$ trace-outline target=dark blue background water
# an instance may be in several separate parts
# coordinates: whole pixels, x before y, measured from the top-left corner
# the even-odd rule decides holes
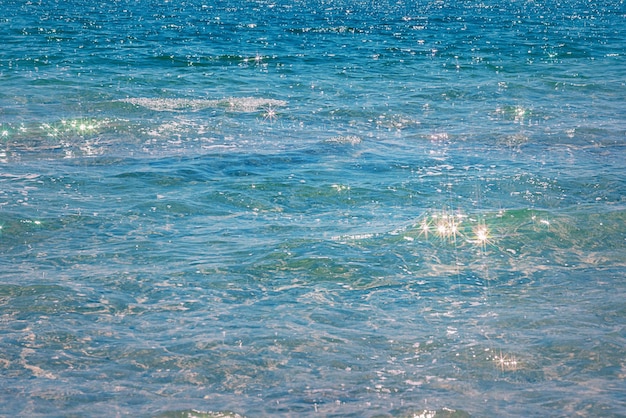
[[[11,416],[548,416],[626,416],[626,303],[626,57],[626,5],[620,1],[430,1],[257,1],[8,1],[3,2],[0,18],[0,379],[0,414]]]

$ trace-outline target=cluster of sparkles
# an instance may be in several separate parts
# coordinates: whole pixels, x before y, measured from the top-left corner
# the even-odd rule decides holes
[[[504,354],[500,352],[492,359],[498,368],[502,371],[518,371],[519,364],[515,356],[510,354]]]
[[[428,214],[422,217],[415,226],[419,231],[419,235],[425,238],[434,237],[439,240],[446,243],[451,244],[456,248],[463,243],[468,243],[480,249],[480,252],[485,258],[487,246],[493,243],[493,239],[489,229],[484,219],[476,219],[460,212],[454,213],[444,210],[437,212]],[[498,354],[491,356],[494,366],[503,372],[515,372],[522,366],[515,355],[504,353],[501,350]]]
[[[51,124],[46,122],[39,127],[49,137],[55,138],[69,136],[81,136],[91,134],[95,132],[100,128],[101,122],[87,119],[76,119],[72,120],[61,120],[60,122]]]
[[[0,138],[7,140],[14,136],[23,134],[23,133],[27,132],[28,128],[23,124],[18,125],[20,126],[14,126],[10,124],[0,124]]]
[[[52,122],[45,122],[31,125],[21,124],[17,126],[13,126],[9,124],[4,125],[0,124],[0,138],[4,139],[8,141],[14,140],[38,138],[44,137],[59,140],[62,145],[65,141],[74,138],[84,138],[92,136],[101,132],[103,126],[107,124],[108,120],[99,120],[87,118],[77,118],[75,119],[63,119]]]
[[[456,213],[450,213],[444,210],[443,211],[425,215],[418,224],[420,235],[426,238],[430,236],[435,236],[439,239],[456,245],[460,239],[478,246],[485,251],[487,245],[491,240],[490,232],[484,221],[478,221],[471,219],[466,215],[460,212]],[[471,223],[479,223],[472,227]]]
[[[499,107],[495,109],[496,114],[501,115],[511,120],[515,123],[522,125],[526,123],[530,124],[532,123],[530,119],[532,115],[532,110],[519,105],[517,106]]]

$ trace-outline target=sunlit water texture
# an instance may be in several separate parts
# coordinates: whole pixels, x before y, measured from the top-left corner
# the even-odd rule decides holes
[[[624,49],[626,10],[621,2],[474,2],[254,1],[10,1],[2,3],[0,65],[0,412],[9,416],[152,416],[156,417],[361,416],[423,417],[626,416],[626,226],[626,68]]]

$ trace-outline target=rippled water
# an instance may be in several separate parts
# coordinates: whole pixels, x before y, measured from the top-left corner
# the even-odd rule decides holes
[[[451,416],[626,416],[626,303],[626,66],[624,50],[626,7],[621,1],[504,2],[226,1],[138,1],[97,2],[44,0],[40,2],[4,2],[0,25],[5,47],[0,50],[0,412],[9,416]]]

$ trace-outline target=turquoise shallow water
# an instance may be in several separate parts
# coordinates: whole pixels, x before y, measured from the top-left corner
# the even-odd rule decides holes
[[[480,416],[625,416],[626,273],[626,67],[624,51],[626,9],[623,2],[417,2],[149,1],[85,2],[6,2],[0,23],[5,45],[0,54],[0,414],[11,416]]]

